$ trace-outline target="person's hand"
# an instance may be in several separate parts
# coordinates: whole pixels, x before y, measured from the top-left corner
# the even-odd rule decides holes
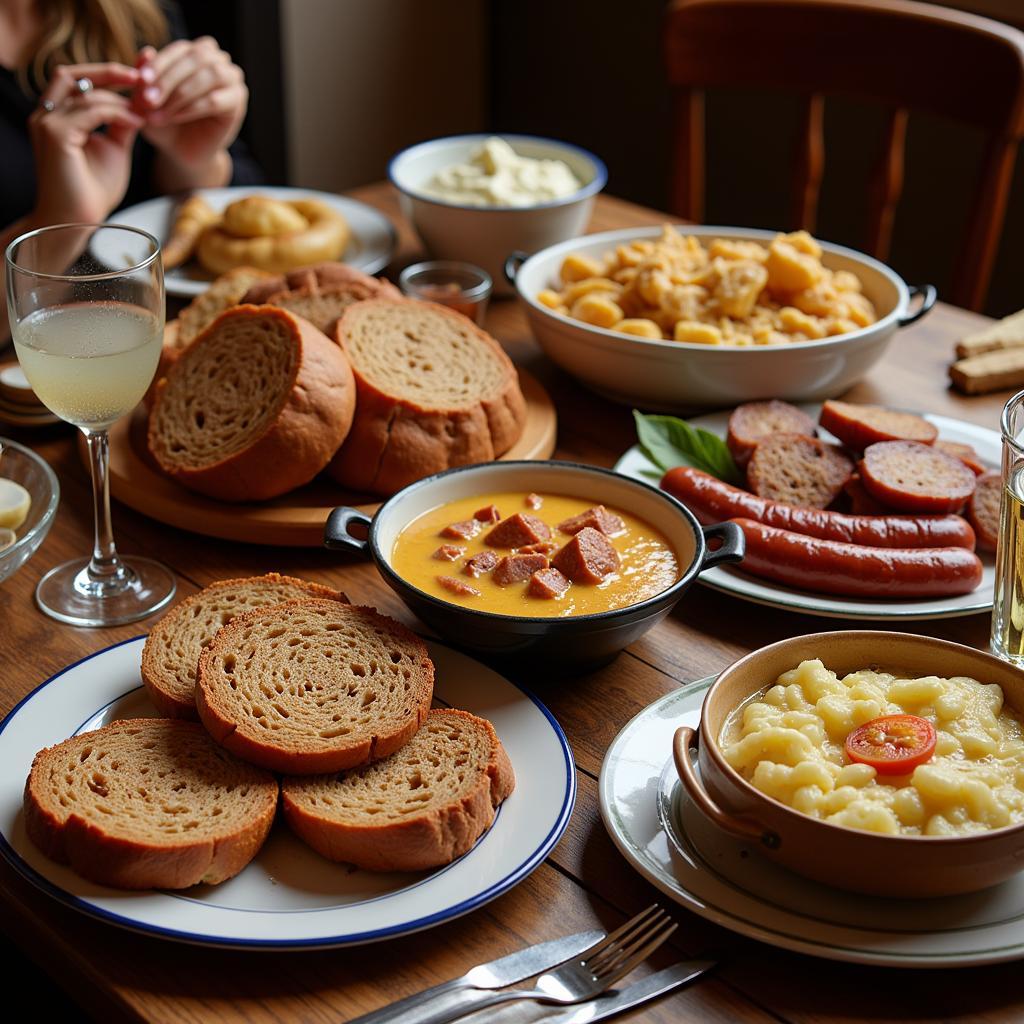
[[[243,72],[211,37],[203,37],[194,41],[177,40],[159,51],[147,46],[140,53],[136,62],[142,80],[136,91],[133,104],[135,110],[145,118],[144,137],[163,155],[179,167],[200,176],[222,156],[227,159],[226,149],[237,136],[247,109],[248,95]]]
[[[37,199],[34,220],[41,224],[76,222],[95,223],[105,220],[125,195],[131,172],[132,146],[144,119],[132,110],[128,99],[111,90],[135,87],[140,81],[139,70],[117,63],[58,65],[40,99],[40,104],[27,120],[33,147],[37,180]]]

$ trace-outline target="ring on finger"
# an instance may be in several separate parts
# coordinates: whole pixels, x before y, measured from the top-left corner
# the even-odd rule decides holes
[[[84,76],[75,80],[75,86],[79,93],[83,95],[93,90],[94,86],[92,80],[88,77]]]
[[[56,108],[56,104],[52,99],[47,99],[40,102],[40,107],[44,114],[52,113]]]

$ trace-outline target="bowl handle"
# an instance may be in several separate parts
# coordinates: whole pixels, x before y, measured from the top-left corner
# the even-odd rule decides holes
[[[930,284],[908,286],[910,300],[919,295],[922,296],[921,304],[916,311],[897,319],[897,327],[902,328],[914,323],[923,317],[934,305],[937,299],[937,290],[935,286]]]
[[[368,553],[368,540],[355,537],[350,531],[350,525],[355,524],[369,528],[372,519],[357,509],[350,507],[337,507],[331,511],[325,524],[323,541],[326,548],[335,550],[342,549],[354,550],[364,555]]]
[[[732,522],[725,522],[701,528],[706,542],[713,539],[720,539],[723,543],[715,550],[706,549],[704,558],[697,573],[720,564],[741,561],[745,554],[745,536],[740,526]]]
[[[516,276],[522,264],[529,258],[529,254],[521,250],[514,250],[506,259],[503,267],[505,277],[510,284],[514,285]]]
[[[687,725],[676,730],[673,740],[673,756],[680,780],[689,797],[706,817],[725,832],[741,840],[756,842],[773,851],[781,846],[781,840],[778,834],[749,819],[728,815],[709,796],[694,769],[689,753],[699,745],[699,734]]]

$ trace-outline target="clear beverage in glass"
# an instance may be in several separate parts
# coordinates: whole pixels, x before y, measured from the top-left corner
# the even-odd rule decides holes
[[[1002,465],[1001,470],[1003,488],[1000,509],[1000,524],[996,560],[996,577],[990,646],[993,654],[1024,667],[1024,390],[1009,400],[1003,410],[1001,421],[1002,445]]]
[[[149,559],[134,556],[128,564],[119,557],[113,541],[109,502],[108,429],[117,419],[133,411],[154,378],[162,346],[165,304],[162,262],[158,240],[142,230],[117,225],[57,225],[28,233],[12,241],[6,252],[8,315],[18,359],[37,397],[56,415],[79,428],[87,439],[92,475],[95,531],[92,556],[60,565],[44,575],[35,592],[39,607],[51,617],[79,626],[107,626],[136,621],[165,606],[175,594],[175,577],[166,567]]]

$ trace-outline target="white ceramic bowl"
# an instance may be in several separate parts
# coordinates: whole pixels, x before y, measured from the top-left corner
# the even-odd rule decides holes
[[[54,472],[45,460],[30,449],[6,438],[0,438],[0,476],[6,477],[28,489],[32,502],[27,519],[15,532],[18,538],[13,545],[0,550],[0,583],[12,575],[33,555],[48,534],[58,507],[60,491],[59,482]]]
[[[568,165],[582,185],[579,191],[565,198],[525,207],[467,206],[426,196],[422,190],[437,171],[469,160],[474,151],[495,133],[446,137],[418,144],[399,152],[389,164],[388,177],[398,191],[403,214],[410,219],[433,258],[472,262],[490,274],[497,294],[512,294],[502,271],[507,258],[513,251],[533,252],[582,233],[587,226],[595,197],[604,187],[608,178],[605,166],[595,155],[567,143],[526,135],[500,134],[519,155],[536,159],[559,159]]]
[[[865,255],[837,245],[822,243],[824,266],[855,273],[878,314],[878,320],[866,328],[822,340],[763,347],[733,347],[651,340],[598,328],[557,313],[540,304],[535,297],[543,288],[558,287],[560,263],[572,251],[598,258],[624,242],[660,237],[661,226],[603,232],[555,244],[527,258],[511,257],[507,266],[538,342],[553,361],[595,391],[614,400],[648,409],[678,412],[768,398],[813,402],[837,396],[858,381],[882,355],[896,330],[921,318],[935,302],[936,292],[932,285],[910,287],[889,267]],[[777,232],[702,225],[682,225],[678,230],[691,235],[769,242]],[[907,312],[912,296],[922,295],[922,304],[913,313]]]

